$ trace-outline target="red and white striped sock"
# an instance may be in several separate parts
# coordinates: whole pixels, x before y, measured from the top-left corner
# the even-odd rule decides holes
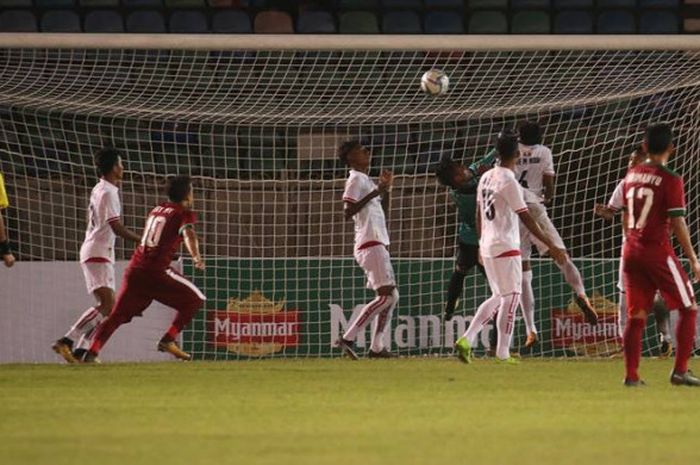
[[[103,317],[96,307],[91,307],[83,313],[66,334],[65,337],[74,341],[91,331],[102,321]]]
[[[378,295],[375,299],[368,303],[361,311],[358,317],[349,327],[343,336],[343,339],[353,341],[359,331],[365,328],[367,324],[371,321],[373,317],[385,310],[391,308],[395,300],[392,295],[386,296]]]

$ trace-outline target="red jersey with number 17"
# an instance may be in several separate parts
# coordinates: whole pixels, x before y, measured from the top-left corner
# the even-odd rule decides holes
[[[651,163],[643,163],[629,170],[624,180],[624,195],[628,218],[625,250],[642,252],[651,248],[657,249],[662,248],[672,253],[673,249],[670,240],[670,217],[685,215],[685,202],[684,185],[682,177],[665,166]]]
[[[179,204],[169,202],[165,202],[154,208],[148,216],[140,244],[132,256],[129,267],[159,271],[166,270],[170,265],[172,258],[182,241],[182,233],[186,227],[193,225],[196,221],[196,215],[190,210],[186,209]]]

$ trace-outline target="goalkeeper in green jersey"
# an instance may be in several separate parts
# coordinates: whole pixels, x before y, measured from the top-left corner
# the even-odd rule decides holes
[[[436,176],[439,182],[450,189],[450,195],[458,210],[459,225],[458,248],[455,268],[450,280],[446,305],[444,311],[444,318],[447,322],[452,318],[462,293],[464,280],[469,271],[476,266],[484,276],[483,266],[479,262],[479,244],[476,226],[476,193],[479,180],[482,174],[494,166],[495,162],[495,151],[491,150],[484,158],[471,164],[468,168],[449,157],[443,157],[436,169]]]

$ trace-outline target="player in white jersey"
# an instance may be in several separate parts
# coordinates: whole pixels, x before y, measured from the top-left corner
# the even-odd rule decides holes
[[[658,292],[652,309],[659,334],[660,346],[660,355],[669,357],[673,350],[670,329],[670,314]],[[607,204],[596,204],[594,208],[594,213],[598,216],[608,221],[612,220],[614,216],[624,210],[626,202],[624,198],[624,179],[619,182],[614,191]],[[620,293],[618,307],[618,333],[622,338],[627,316],[626,295],[623,280],[623,267],[624,263],[621,253],[617,287]],[[628,169],[635,167],[646,159],[646,154],[642,145],[631,154],[628,163]],[[623,244],[627,226],[623,220],[622,224],[623,232]]]
[[[553,241],[557,248],[566,250],[566,246],[548,215],[546,208],[550,203],[554,194],[554,185],[555,173],[551,149],[541,144],[542,132],[539,123],[526,121],[519,125],[520,146],[520,158],[515,169],[515,175],[524,190],[525,200],[532,216],[542,229]],[[537,329],[534,316],[535,305],[534,294],[532,287],[532,272],[530,260],[533,245],[537,247],[540,256],[546,256],[547,246],[530,233],[523,223],[520,227],[522,261],[523,265],[522,311],[528,334],[525,348],[532,347],[538,340]],[[557,265],[562,272],[566,281],[575,292],[575,302],[582,311],[587,322],[591,324],[597,324],[597,315],[588,298],[581,274],[568,255],[563,263]]]
[[[342,144],[339,150],[339,159],[351,169],[345,185],[343,196],[345,218],[354,220],[354,257],[366,275],[368,288],[376,291],[376,298],[364,306],[358,316],[349,326],[343,335],[337,342],[338,347],[351,359],[357,360],[358,356],[353,347],[357,333],[362,330],[376,317],[377,321],[373,332],[368,357],[373,358],[391,358],[395,356],[384,346],[383,336],[399,297],[388,249],[389,241],[385,213],[388,208],[389,192],[393,183],[393,173],[384,170],[379,179],[378,185],[373,182],[368,175],[370,163],[370,151],[358,141],[352,140]]]
[[[116,236],[137,243],[141,237],[120,224],[121,204],[119,196],[119,187],[123,178],[124,167],[118,152],[112,148],[102,148],[95,156],[95,164],[100,180],[93,188],[91,193],[88,214],[88,224],[84,241],[80,251],[80,260],[88,293],[94,295],[98,304],[83,312],[65,335],[53,344],[52,349],[70,363],[76,363],[89,347],[91,335],[99,323],[111,312],[115,299],[114,249]],[[75,340],[79,340],[74,352],[73,347]]]
[[[565,251],[557,247],[551,238],[545,234],[529,212],[523,196],[523,191],[516,178],[514,172],[519,156],[517,137],[512,132],[503,132],[498,136],[497,149],[500,165],[486,172],[480,180],[477,192],[477,228],[480,238],[479,246],[482,260],[493,295],[480,305],[465,334],[456,341],[455,348],[460,359],[467,363],[471,362],[471,353],[479,333],[485,324],[497,315],[496,325],[498,336],[496,354],[497,360],[515,363],[515,359],[511,359],[509,349],[513,332],[515,312],[520,301],[522,270],[520,246],[520,222],[524,223],[528,231],[546,245],[548,254],[558,263],[563,262],[566,257]]]

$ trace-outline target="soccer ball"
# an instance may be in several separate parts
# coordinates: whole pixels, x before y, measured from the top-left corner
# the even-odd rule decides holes
[[[426,93],[432,95],[440,95],[447,92],[449,83],[449,79],[445,73],[436,69],[431,69],[423,74],[421,81],[421,89]]]

